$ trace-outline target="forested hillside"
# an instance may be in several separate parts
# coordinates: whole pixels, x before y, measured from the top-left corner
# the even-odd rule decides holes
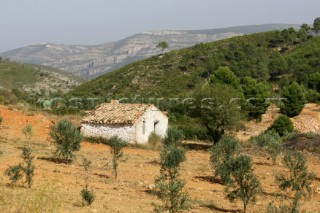
[[[211,43],[199,44],[193,47],[158,55],[147,59],[130,64],[82,85],[73,90],[70,94],[77,96],[105,96],[111,93],[116,97],[140,95],[146,97],[186,96],[193,92],[195,88],[208,82],[211,75],[215,73],[220,66],[228,66],[231,70],[238,78],[251,77],[259,81],[277,82],[285,76],[290,80],[296,79],[299,82],[310,88],[316,89],[320,68],[319,64],[320,44],[320,38],[308,36],[307,30],[301,29],[298,32],[292,29],[282,31],[275,31],[242,36]]]
[[[241,128],[241,122],[245,119],[260,119],[272,102],[278,105],[282,113],[287,116],[292,117],[299,114],[307,102],[318,102],[320,98],[320,64],[319,60],[320,52],[320,37],[311,36],[309,25],[302,25],[300,30],[296,31],[292,28],[281,31],[273,31],[265,33],[260,33],[237,37],[206,44],[199,44],[193,47],[158,55],[123,67],[118,70],[81,85],[66,95],[70,97],[79,97],[86,101],[88,97],[102,98],[105,102],[107,98],[116,98],[126,102],[152,102],[158,105],[160,109],[169,111],[169,117],[172,125],[182,129],[187,138],[209,139],[217,142],[226,130],[233,130]],[[82,109],[88,109],[88,102],[82,105]],[[180,98],[177,102],[169,98]],[[289,119],[284,116],[285,122]]]

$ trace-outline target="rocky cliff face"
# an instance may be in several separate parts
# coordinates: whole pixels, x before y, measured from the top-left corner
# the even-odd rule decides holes
[[[122,40],[114,42],[91,46],[79,45],[63,45],[48,43],[33,45],[5,52],[0,54],[1,57],[25,63],[40,64],[49,66],[64,70],[73,74],[89,78],[94,78],[131,62],[162,53],[161,49],[156,47],[159,42],[166,41],[170,46],[164,51],[169,51],[192,46],[198,43],[204,43],[251,33],[282,29],[290,27],[298,27],[295,25],[273,24],[271,25],[263,25],[236,27],[230,28],[209,30],[187,31],[154,31],[137,34]]]

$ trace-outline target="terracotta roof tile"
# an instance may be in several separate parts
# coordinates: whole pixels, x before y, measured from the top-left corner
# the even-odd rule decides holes
[[[99,106],[98,106],[96,110],[91,111],[88,115],[83,118],[81,122],[84,123],[109,124],[132,124],[136,122],[143,114],[149,107],[154,106],[151,104],[133,104],[111,103],[106,103]]]

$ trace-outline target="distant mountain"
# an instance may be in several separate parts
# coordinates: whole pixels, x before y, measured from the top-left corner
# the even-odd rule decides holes
[[[84,79],[59,70],[41,65],[31,65],[23,64],[6,60],[0,60],[0,91],[11,91],[14,89],[18,89],[30,94],[47,94],[54,93],[59,91],[64,93],[67,92],[84,81]]]
[[[179,31],[166,30],[146,32],[137,34],[119,41],[96,45],[89,46],[83,45],[65,45],[49,43],[36,44],[8,51],[0,54],[1,58],[8,58],[15,61],[32,64],[40,64],[57,68],[79,76],[90,78],[94,78],[108,72],[135,61],[159,54],[161,53],[161,49],[156,47],[159,42],[164,41],[169,44],[169,48],[165,49],[165,52],[192,46],[198,43],[204,43],[223,39],[241,35],[274,30],[279,30],[291,27],[297,28],[299,25],[281,24],[268,24],[262,25],[243,26],[219,29]]]

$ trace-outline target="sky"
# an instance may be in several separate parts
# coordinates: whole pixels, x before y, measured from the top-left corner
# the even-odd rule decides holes
[[[37,43],[48,42],[62,44],[79,44],[86,45],[99,44],[119,40],[137,33],[154,30],[189,30],[212,29],[237,26],[276,23],[299,24],[305,23],[312,24],[314,19],[320,16],[320,0],[314,0],[0,0],[0,52]]]

